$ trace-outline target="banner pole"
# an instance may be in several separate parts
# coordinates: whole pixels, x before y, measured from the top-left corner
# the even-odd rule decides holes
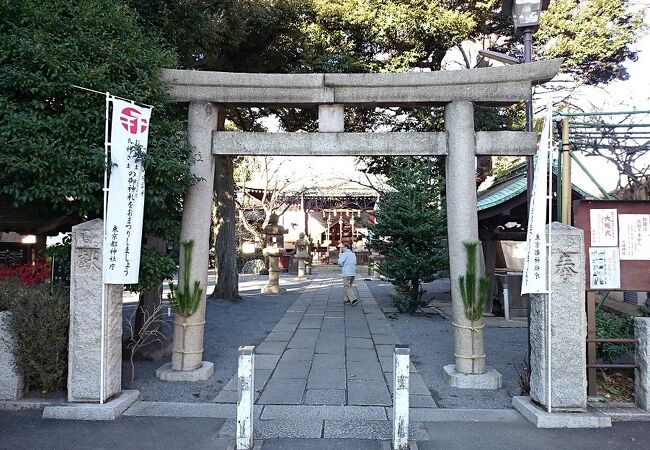
[[[551,281],[552,273],[552,213],[553,183],[553,158],[552,151],[553,147],[552,140],[553,135],[551,126],[552,120],[552,103],[549,99],[547,106],[547,120],[549,121],[548,134],[548,146],[546,150],[548,154],[547,163],[547,181],[548,185],[547,194],[547,212],[548,224],[547,255],[547,275],[546,279],[547,287],[547,312],[546,316],[547,322],[546,326],[547,330],[546,334],[547,338],[548,361],[547,368],[547,409],[548,413],[552,413],[552,361],[551,318],[552,310],[551,303],[552,285]]]
[[[103,92],[88,88],[72,84],[71,86],[74,88],[102,95],[108,95],[108,93]],[[119,99],[136,104],[136,101],[122,97],[117,96],[115,95],[111,95],[111,98]],[[155,106],[144,103],[138,101],[137,104],[148,107],[149,108],[154,109],[154,107]]]
[[[105,96],[106,109],[105,107],[105,163],[103,193],[103,230],[102,251],[105,252],[108,250],[106,247],[107,199],[108,195],[108,176],[109,158],[108,154],[110,145],[109,138],[109,124],[110,118],[109,113],[111,98],[110,93],[106,91]],[[102,286],[101,309],[100,340],[100,404],[104,404],[104,395],[105,391],[104,382],[105,333],[105,311],[106,297],[105,268],[102,263]],[[104,260],[102,254],[102,261]]]

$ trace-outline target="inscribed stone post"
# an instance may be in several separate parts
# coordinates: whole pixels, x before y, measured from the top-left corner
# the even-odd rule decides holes
[[[550,297],[551,321],[551,348],[550,353],[552,385],[551,394],[551,407],[555,410],[584,410],[587,404],[587,382],[585,366],[587,328],[585,306],[585,278],[583,236],[582,230],[553,221],[551,228],[551,293]],[[547,299],[547,294],[531,294],[530,340],[531,344],[531,363],[530,394],[532,399],[547,407],[546,385],[548,348],[546,339],[547,325],[545,303]]]
[[[11,311],[0,311],[0,400],[17,400],[23,396],[24,386],[24,379],[23,375],[16,367],[16,360],[14,354],[15,348],[13,334],[10,328]]]
[[[69,363],[68,374],[68,402],[100,402],[100,375],[102,365],[104,369],[104,394],[103,401],[121,392],[122,334],[122,301],[123,285],[106,285],[104,320],[105,329],[103,364],[101,357],[102,269],[103,223],[100,218],[72,227],[72,247],[70,293]]]
[[[635,317],[635,336],[640,340],[636,347],[636,362],[639,366],[635,371],[635,403],[641,408],[650,412],[650,318],[646,317]]]

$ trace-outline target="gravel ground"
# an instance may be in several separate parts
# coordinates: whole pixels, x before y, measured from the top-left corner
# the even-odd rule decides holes
[[[513,363],[521,367],[527,348],[527,328],[512,328],[486,327],[486,350],[488,366],[499,371],[503,378],[503,388],[497,391],[452,388],[447,385],[443,375],[442,366],[453,363],[453,332],[451,322],[437,314],[395,314],[386,314],[392,327],[402,343],[410,346],[412,360],[426,383],[439,407],[448,408],[511,408],[511,398],[508,393],[517,386],[517,375]],[[391,307],[391,285],[387,281],[365,281],[381,308]],[[443,301],[449,299],[449,280],[441,280],[426,286],[427,295]]]
[[[204,360],[214,363],[215,373],[209,380],[191,383],[183,382],[162,382],[155,377],[155,370],[170,360],[169,356],[158,361],[136,361],[135,369],[136,377],[134,383],[130,381],[131,374],[129,361],[125,360],[123,366],[123,389],[140,389],[142,400],[184,402],[210,402],[237,371],[238,346],[243,345],[255,345],[260,343],[296,300],[308,282],[295,282],[295,276],[281,274],[281,284],[287,288],[287,292],[281,295],[259,295],[260,289],[266,282],[267,277],[251,275],[240,275],[240,293],[243,298],[239,303],[223,300],[208,301],[206,312],[206,328],[204,342]],[[124,307],[124,316],[129,317],[133,310],[135,304],[129,304]],[[169,323],[173,318],[168,318]]]

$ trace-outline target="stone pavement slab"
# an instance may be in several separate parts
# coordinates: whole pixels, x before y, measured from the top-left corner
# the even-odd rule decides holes
[[[346,389],[311,389],[307,388],[304,403],[307,405],[346,405]]]
[[[317,439],[322,436],[323,424],[321,420],[316,421],[309,419],[294,418],[289,420],[254,420],[253,435],[255,440],[263,439],[282,438],[287,438],[291,439],[296,438],[313,439]],[[235,438],[236,420],[230,419],[226,420],[217,434],[218,437],[233,439]]]
[[[321,420],[327,419],[350,420],[388,420],[385,408],[376,406],[345,406],[341,407],[333,406],[304,406],[265,406],[261,418],[264,419],[290,419],[296,416]]]
[[[269,382],[261,394],[257,402],[259,404],[302,404],[307,380],[305,379],[290,379],[273,378]]]
[[[348,380],[348,404],[355,405],[381,405],[388,406],[392,405],[392,400],[385,382],[371,382],[364,380]]]
[[[349,420],[325,420],[323,434],[323,438],[344,438],[392,440],[392,425],[390,421],[371,421]],[[421,423],[410,422],[409,427],[409,440],[430,440],[429,435]]]

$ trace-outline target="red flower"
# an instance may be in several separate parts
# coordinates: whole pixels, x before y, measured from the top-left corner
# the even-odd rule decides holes
[[[28,263],[18,266],[12,267],[4,266],[0,266],[0,280],[11,278],[18,278],[23,285],[28,286],[46,281],[50,276],[50,266],[45,260],[38,260],[32,263]]]

